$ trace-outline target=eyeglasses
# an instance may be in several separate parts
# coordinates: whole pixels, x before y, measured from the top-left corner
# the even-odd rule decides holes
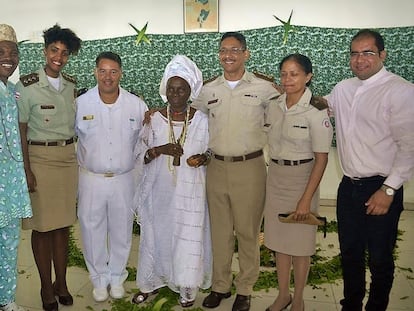
[[[245,51],[247,49],[243,48],[234,48],[236,47],[228,49],[226,48],[220,48],[219,50],[219,54],[223,55],[228,53],[232,55],[236,55],[241,53]]]
[[[357,57],[368,58],[374,57],[376,55],[380,53],[380,52],[369,51],[365,51],[359,52],[352,51],[350,54],[351,59],[356,59]]]

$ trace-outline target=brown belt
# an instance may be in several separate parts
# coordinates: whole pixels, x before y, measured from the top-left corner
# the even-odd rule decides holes
[[[295,166],[306,163],[310,162],[314,159],[295,160],[278,160],[272,159],[273,162],[279,165],[291,166]]]
[[[74,139],[73,137],[67,140],[51,141],[44,141],[46,142],[39,141],[35,141],[29,140],[28,143],[29,145],[48,146],[65,146],[74,143]]]
[[[248,160],[256,158],[262,155],[263,153],[262,149],[242,156],[223,156],[215,154],[214,153],[214,158],[222,161],[229,162],[236,162]]]

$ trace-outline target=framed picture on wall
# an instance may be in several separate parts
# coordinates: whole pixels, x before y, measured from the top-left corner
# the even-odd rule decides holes
[[[218,0],[184,0],[184,33],[189,33],[218,32]]]

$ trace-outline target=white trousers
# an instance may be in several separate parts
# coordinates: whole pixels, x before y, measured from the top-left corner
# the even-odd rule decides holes
[[[82,235],[84,257],[90,274],[90,278],[94,288],[105,288],[109,285],[116,286],[123,284],[127,277],[126,266],[130,251],[132,238],[133,216],[132,206],[135,187],[135,183],[134,170],[124,174],[112,177],[105,177],[101,175],[92,174],[80,169],[79,176],[78,201],[78,214]]]

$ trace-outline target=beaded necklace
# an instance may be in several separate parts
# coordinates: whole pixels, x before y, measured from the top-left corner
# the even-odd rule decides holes
[[[187,110],[186,115],[181,133],[178,139],[175,138],[175,135],[173,127],[173,121],[171,115],[171,109],[170,104],[168,104],[167,109],[167,116],[169,128],[169,143],[174,144],[178,144],[182,147],[183,147],[187,136],[188,126],[189,117],[190,113],[190,108],[188,105],[186,109]],[[170,171],[171,171],[175,170],[173,166],[180,166],[179,162],[180,158],[179,157],[175,158],[173,163],[171,163],[171,157],[168,157],[168,164]]]

